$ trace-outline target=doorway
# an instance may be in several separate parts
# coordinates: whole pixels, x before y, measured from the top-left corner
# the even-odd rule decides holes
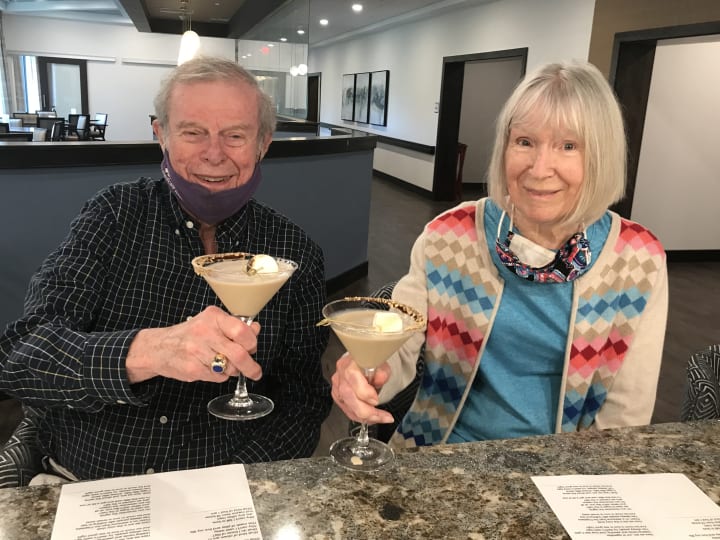
[[[59,117],[67,118],[71,113],[89,114],[87,82],[87,60],[44,57],[38,57],[37,61],[40,90],[40,103],[42,110],[55,110]]]
[[[494,109],[493,116],[498,113],[497,98],[504,102],[509,95],[507,88],[512,89],[525,74],[527,62],[528,48],[520,48],[484,53],[447,57],[443,58],[443,65],[433,181],[433,199],[441,201],[457,200],[458,158],[459,139],[463,120],[463,114],[476,114],[486,105]],[[492,69],[492,62],[516,62],[518,77],[510,84],[506,81],[498,83],[493,76],[479,77],[474,73],[468,77],[468,84],[473,84],[473,91],[464,92],[466,68],[466,64],[476,65],[483,64],[482,68]],[[498,85],[505,89],[506,95],[498,97]],[[491,105],[485,96],[494,96]],[[467,98],[463,107],[463,95]],[[468,145],[468,153],[472,151]],[[494,119],[489,128],[494,124]]]
[[[307,77],[308,90],[307,93],[307,120],[313,122],[319,122],[319,117],[321,93],[321,73],[309,73]]]
[[[629,219],[631,215],[637,177],[638,167],[656,48],[658,40],[693,37],[720,34],[720,23],[713,22],[616,33],[614,41],[609,80],[615,91],[624,114],[627,136],[628,153],[627,174],[625,197],[610,208],[620,215]]]

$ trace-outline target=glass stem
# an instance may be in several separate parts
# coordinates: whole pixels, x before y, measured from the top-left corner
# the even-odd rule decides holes
[[[238,376],[238,381],[233,396],[228,403],[231,407],[247,407],[253,404],[253,402],[248,393],[246,383],[246,378],[241,372]],[[253,317],[239,316],[235,317],[249,325],[253,322]]]
[[[360,429],[357,436],[356,442],[356,446],[357,450],[361,453],[367,449],[369,445],[368,424],[363,421],[360,425]],[[368,382],[372,384],[375,372],[375,368],[364,368],[364,374]]]

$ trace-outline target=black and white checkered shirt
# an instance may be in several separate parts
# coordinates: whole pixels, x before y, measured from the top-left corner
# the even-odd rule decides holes
[[[261,324],[256,357],[264,373],[259,383],[248,380],[249,389],[266,395],[275,401],[275,411],[265,418],[246,422],[225,421],[211,416],[205,407],[210,399],[234,390],[236,379],[220,384],[202,382],[188,383],[161,377],[129,385],[124,366],[127,350],[138,331],[144,328],[170,326],[184,321],[210,305],[222,305],[205,281],[194,273],[190,260],[204,252],[197,225],[182,211],[164,181],[143,179],[136,182],[116,185],[102,191],[84,206],[63,243],[49,256],[32,280],[27,294],[23,318],[8,326],[0,338],[0,387],[30,405],[44,408],[40,434],[43,450],[81,479],[98,478],[211,466],[232,462],[254,462],[310,456],[317,444],[321,424],[330,410],[329,388],[322,375],[320,357],[327,343],[328,329],[316,327],[325,299],[324,264],[321,249],[298,227],[278,213],[254,201],[216,228],[217,252],[243,251],[269,254],[294,260],[300,267],[256,319]]]

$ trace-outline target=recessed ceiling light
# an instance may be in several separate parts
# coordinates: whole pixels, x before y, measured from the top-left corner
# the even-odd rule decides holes
[[[328,19],[320,19],[319,22],[320,25],[323,26],[327,26],[329,23]]]
[[[281,37],[280,40],[282,42],[287,42],[287,38],[285,37]]]
[[[274,43],[268,43],[267,46],[271,48],[274,47]]]
[[[246,57],[249,57],[253,55],[250,53],[245,54],[248,56]]]
[[[357,13],[361,12],[363,9],[363,8],[362,4],[356,3],[352,5],[352,10]]]
[[[301,28],[300,27],[297,31],[297,34],[302,35],[306,32]]]

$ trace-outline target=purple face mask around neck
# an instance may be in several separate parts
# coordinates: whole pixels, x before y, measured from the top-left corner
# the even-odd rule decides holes
[[[163,176],[184,209],[203,223],[213,226],[228,218],[240,210],[250,199],[258,188],[262,178],[261,170],[258,162],[250,179],[244,184],[238,187],[216,192],[211,191],[200,185],[190,182],[177,173],[172,167],[167,151],[165,150],[161,166]]]

